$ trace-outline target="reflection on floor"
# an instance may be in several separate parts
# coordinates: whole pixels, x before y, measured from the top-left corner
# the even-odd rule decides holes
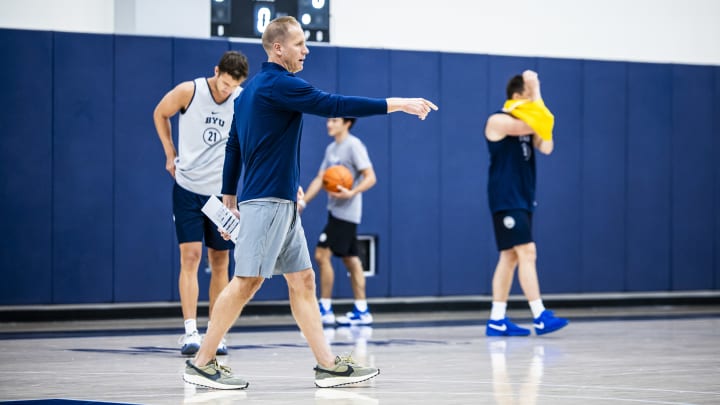
[[[63,324],[34,325],[35,332],[22,331],[22,325],[0,325],[0,401],[58,398],[138,404],[224,404],[247,403],[280,404],[608,404],[616,403],[667,404],[720,404],[720,310],[696,316],[678,316],[599,320],[581,316],[571,317],[571,326],[559,333],[542,337],[512,338],[485,338],[484,321],[478,314],[424,314],[378,317],[375,327],[325,328],[325,335],[337,354],[351,354],[358,362],[379,367],[382,375],[357,387],[340,389],[316,389],[312,383],[314,362],[301,334],[288,319],[268,325],[266,320],[242,320],[229,336],[230,354],[220,359],[251,382],[247,391],[213,391],[182,383],[183,360],[176,346],[177,330],[146,328],[145,321],[127,322],[120,328],[102,328],[103,322],[88,322],[84,328],[64,324],[71,333],[63,333]],[[667,309],[655,308],[655,314]]]

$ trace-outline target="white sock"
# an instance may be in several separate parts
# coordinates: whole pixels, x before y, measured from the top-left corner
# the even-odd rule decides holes
[[[330,310],[332,307],[332,299],[330,298],[320,298],[320,303],[323,307],[326,310]]]
[[[534,318],[538,318],[546,308],[544,306],[541,298],[536,300],[530,301],[529,304],[531,310]]]
[[[357,311],[364,312],[368,310],[368,308],[367,301],[365,300],[355,300],[354,306],[359,310]]]
[[[197,326],[196,319],[188,319],[184,321],[185,331],[186,334],[192,334],[193,332],[197,332]]]
[[[507,303],[505,302],[499,302],[493,301],[491,310],[490,319],[496,321],[504,319],[506,315]]]

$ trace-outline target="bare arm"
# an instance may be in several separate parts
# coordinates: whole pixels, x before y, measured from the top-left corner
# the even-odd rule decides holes
[[[359,172],[363,175],[363,180],[354,187],[351,191],[341,186],[338,186],[338,192],[329,192],[329,195],[335,198],[344,199],[348,199],[353,197],[358,194],[366,191],[373,187],[377,182],[375,173],[373,168],[369,167]]]
[[[530,97],[532,101],[541,99],[540,84],[539,78],[537,73],[531,70],[526,70],[522,75],[524,83],[530,91]]]
[[[487,121],[485,129],[485,135],[489,141],[497,141],[501,140],[506,136],[526,136],[534,133],[531,127],[526,123],[507,114],[502,113],[498,113],[490,116]]]
[[[176,114],[181,110],[188,107],[194,93],[194,82],[183,82],[167,93],[157,105],[154,111],[153,116],[155,127],[163,147],[166,157],[166,170],[175,178],[175,160],[177,153],[172,137],[172,132],[170,118]]]
[[[321,171],[312,181],[305,192],[304,199],[304,203],[308,203],[316,197],[319,193],[322,188],[322,178],[323,174]]]
[[[553,152],[554,146],[554,141],[552,140],[546,141],[536,134],[533,137],[534,147],[542,153],[542,154],[549,155]]]

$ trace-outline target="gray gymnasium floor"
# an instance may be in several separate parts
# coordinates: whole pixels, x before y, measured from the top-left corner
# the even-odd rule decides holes
[[[313,384],[313,359],[300,334],[287,316],[242,318],[230,336],[231,354],[220,360],[251,381],[249,390],[236,392],[206,390],[183,384],[181,377],[184,359],[177,352],[176,320],[103,321],[0,325],[0,401],[58,398],[119,403],[166,404],[192,403],[197,404],[523,404],[720,404],[720,307],[654,307],[645,308],[557,311],[572,320],[569,328],[551,336],[523,338],[485,338],[483,312],[444,312],[409,314],[378,314],[375,328],[325,330],[337,353],[353,353],[358,361],[380,367],[380,377],[363,386],[341,389],[316,389]],[[528,325],[526,311],[510,314]]]

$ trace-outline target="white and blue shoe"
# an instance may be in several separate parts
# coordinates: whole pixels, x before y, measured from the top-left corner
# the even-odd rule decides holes
[[[218,346],[216,350],[216,355],[227,355],[228,353],[228,349],[226,339],[224,336],[218,345]]]
[[[336,321],[336,320],[332,307],[325,309],[322,304],[319,304],[320,313],[323,326],[334,326]]]
[[[555,317],[553,312],[549,310],[544,310],[539,317],[534,319],[534,328],[537,335],[542,335],[554,332],[567,326],[569,322],[567,319]]]
[[[336,321],[338,325],[343,326],[367,325],[371,325],[373,322],[373,318],[368,309],[362,312],[357,309],[357,307],[353,306],[353,311],[347,312],[345,316],[338,317]]]
[[[488,320],[486,326],[486,336],[527,336],[532,332],[528,329],[519,326],[510,321],[511,320],[507,317],[500,320]]]
[[[180,337],[178,343],[182,345],[180,350],[182,355],[193,355],[197,353],[201,345],[202,339],[198,332],[194,330],[194,332],[190,334],[186,334]]]

